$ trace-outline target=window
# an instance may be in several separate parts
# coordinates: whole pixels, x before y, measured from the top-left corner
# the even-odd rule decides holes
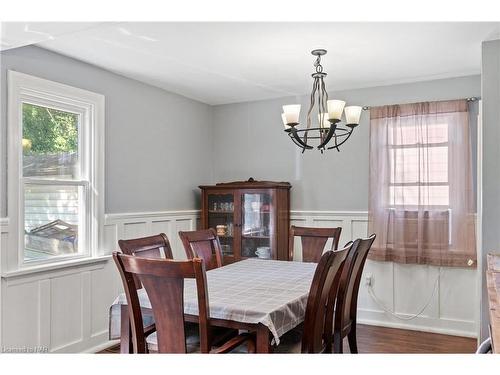
[[[475,264],[476,256],[475,252],[474,205],[469,117],[469,105],[466,99],[458,100],[404,104],[370,108],[370,149],[369,232],[378,234],[368,257],[375,260],[447,266],[469,267]]]
[[[103,126],[104,97],[98,94],[16,72],[9,71],[9,91],[8,106],[9,126],[8,209],[10,218],[19,235],[13,237],[13,249],[17,249],[17,265],[21,267],[41,263],[49,263],[98,255],[99,226],[102,222],[103,210]]]
[[[411,124],[406,125],[398,123],[397,125],[389,125],[388,134],[389,165],[390,169],[389,194],[390,206],[404,206],[449,207],[448,148],[448,123],[443,119],[443,121],[422,126]]]

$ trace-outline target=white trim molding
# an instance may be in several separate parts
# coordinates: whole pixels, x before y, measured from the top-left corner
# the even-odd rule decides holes
[[[118,239],[125,239],[156,234],[162,232],[168,236],[171,244],[174,257],[180,259],[185,259],[185,253],[177,233],[182,230],[185,231],[194,230],[199,227],[200,210],[179,210],[174,211],[144,212],[106,214],[104,222],[104,244],[101,250],[103,254],[111,254],[112,251],[117,250],[117,243]]]
[[[479,271],[477,274],[477,290],[478,296],[477,315],[479,320],[481,320],[483,316],[488,316],[488,312],[483,313],[483,309],[487,306],[487,301],[484,301],[483,288],[483,270],[486,270],[486,266],[483,261],[484,258],[483,253],[482,239],[483,195],[483,128],[482,113],[483,111],[482,100],[479,100],[477,122],[477,148],[476,183],[476,206],[477,210],[476,219],[476,240],[477,262],[477,268]],[[477,324],[478,347],[485,338],[480,336],[487,336],[487,332],[482,332],[482,328],[485,324]]]
[[[136,219],[142,220],[147,219],[153,219],[173,217],[177,217],[186,216],[186,217],[199,216],[200,214],[200,210],[196,210],[191,210],[165,211],[140,212],[120,213],[113,213],[105,215],[105,223],[107,224],[128,221]]]
[[[40,265],[32,267],[20,269],[15,271],[5,272],[1,274],[1,277],[5,279],[13,278],[21,276],[30,276],[41,273],[48,273],[53,272],[57,270],[64,269],[69,269],[76,266],[84,266],[97,263],[107,262],[111,257],[109,254],[104,256],[85,258],[68,260],[51,264],[45,265]]]
[[[103,95],[15,71],[9,69],[8,76],[7,119],[8,123],[8,164],[7,169],[8,211],[10,222],[10,232],[6,258],[2,258],[2,274],[45,265],[49,267],[56,263],[63,263],[71,259],[99,257],[98,249],[100,244],[104,212],[104,185],[105,99]],[[79,137],[78,141],[79,165],[81,176],[74,180],[58,179],[49,180],[23,176],[22,155],[22,106],[25,103],[53,108],[77,114],[79,119],[78,130]],[[41,186],[56,184],[78,186],[81,192],[78,201],[79,245],[78,254],[54,257],[49,259],[25,261],[24,250],[24,198],[23,189],[26,184]]]
[[[355,217],[359,217],[364,218],[368,216],[368,211],[326,211],[312,210],[314,211],[308,210],[291,210],[291,215],[301,217],[307,216],[316,217],[346,217],[350,218]]]

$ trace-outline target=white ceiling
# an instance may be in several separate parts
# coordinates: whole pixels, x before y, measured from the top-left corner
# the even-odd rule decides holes
[[[74,24],[76,29],[67,29],[50,34],[51,38],[37,40],[37,45],[206,103],[219,104],[310,93],[313,58],[309,52],[316,47],[329,50],[322,62],[328,76],[326,80],[329,91],[458,76],[480,73],[480,43],[500,32],[500,23],[225,23],[132,23]],[[2,34],[2,42],[11,40],[7,27]],[[54,24],[46,24],[54,28]]]
[[[54,40],[55,38],[65,34],[68,35],[74,32],[85,30],[89,28],[98,26],[100,23],[84,22],[77,23],[73,22],[2,22],[0,29],[0,51],[19,47],[49,40]]]

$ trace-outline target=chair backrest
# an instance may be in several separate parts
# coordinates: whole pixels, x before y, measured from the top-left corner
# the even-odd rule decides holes
[[[122,252],[127,255],[135,255],[147,258],[160,258],[173,259],[172,250],[168,238],[163,232],[157,235],[127,240],[119,240],[118,243]]]
[[[207,270],[215,268],[222,267],[222,252],[219,239],[214,229],[210,228],[211,229],[192,231],[179,231],[179,235],[185,250],[188,259],[192,259],[196,257],[203,259]],[[213,256],[215,252],[215,261],[214,263]]]
[[[332,238],[332,245],[331,250],[337,250],[342,227],[332,228],[319,228],[305,227],[291,226],[289,237],[289,259],[293,261],[294,241],[296,236],[301,237],[302,249],[302,262],[313,262],[318,263],[321,257],[328,239]]]
[[[335,310],[334,330],[344,330],[344,328],[356,320],[357,303],[359,288],[363,270],[367,257],[369,251],[377,235],[373,234],[365,239],[358,239],[353,242],[352,248],[347,257],[340,277],[338,294],[337,295]]]
[[[143,324],[138,295],[133,282],[133,275],[137,276],[143,284],[149,298],[153,312],[156,328],[158,344],[158,353],[186,353],[186,337],[184,327],[184,278],[194,278],[196,281],[198,296],[199,322],[201,352],[209,352],[209,307],[205,269],[203,261],[198,258],[185,261],[136,257],[114,252],[113,257],[123,281],[127,298],[132,331],[132,338],[135,352],[145,352],[145,345]]]
[[[309,294],[306,309],[304,324],[304,332],[302,340],[302,353],[318,353],[322,351],[324,347],[323,343],[325,322],[327,314],[328,298],[335,298],[336,292],[338,288],[339,276],[343,264],[350,250],[350,246],[343,249],[335,251],[327,251],[321,257],[316,268]]]
[[[122,252],[127,255],[139,256],[146,258],[160,258],[173,259],[172,250],[168,238],[163,232],[157,235],[133,239],[123,240],[119,240],[118,244]],[[140,282],[135,276],[134,278],[138,289],[143,288]]]

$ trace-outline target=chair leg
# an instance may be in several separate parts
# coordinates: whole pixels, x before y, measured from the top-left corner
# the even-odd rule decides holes
[[[333,336],[333,353],[343,354],[343,339],[340,333],[341,332],[335,332]]]
[[[353,354],[358,354],[357,342],[356,335],[356,329],[355,325],[353,325],[348,335],[347,334],[350,351]]]
[[[128,310],[128,305],[121,305],[121,322],[120,345],[120,353],[127,354],[134,353],[133,342]]]
[[[247,341],[247,349],[248,353],[252,353],[252,354],[256,353],[256,343],[254,339],[252,338]]]

